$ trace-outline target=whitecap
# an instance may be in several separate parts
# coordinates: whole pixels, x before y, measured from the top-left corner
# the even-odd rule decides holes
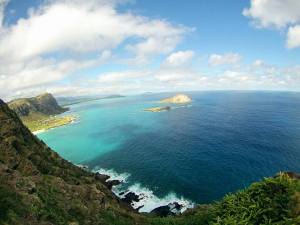
[[[146,187],[143,187],[140,183],[128,184],[128,179],[131,175],[128,173],[122,173],[118,174],[118,173],[111,169],[107,170],[108,169],[99,169],[99,168],[93,171],[110,176],[109,180],[118,180],[122,182],[121,184],[113,187],[112,190],[119,198],[123,198],[127,193],[132,192],[139,196],[139,201],[137,202],[133,201],[132,206],[134,209],[138,209],[139,212],[150,212],[157,207],[169,205],[173,213],[181,213],[190,208],[194,208],[194,203],[191,201],[182,197],[178,197],[176,193],[172,193],[172,192],[161,198],[160,198],[153,193],[153,191]],[[173,206],[175,202],[182,206],[180,210],[176,210]]]
[[[112,169],[95,168],[93,171],[93,172],[97,172],[101,174],[108,175],[110,178],[106,181],[112,180],[116,180],[120,181],[124,183],[126,183],[126,181],[130,175],[131,174],[125,173],[118,173]]]
[[[139,200],[138,202],[134,202],[132,203],[132,207],[136,209],[139,209],[139,212],[150,212],[154,209],[161,206],[171,205],[172,203],[176,202],[182,206],[182,207],[179,212],[181,213],[185,211],[186,209],[191,208],[195,205],[191,201],[182,197],[178,197],[175,193],[170,193],[165,196],[161,198],[157,197],[153,192],[153,191],[146,187],[143,187],[140,183],[136,183],[125,189],[121,186],[123,185],[113,187],[113,190],[117,196],[121,198],[127,194],[127,193],[132,192],[139,196]],[[178,213],[178,211],[173,211],[174,213]],[[122,195],[119,194],[121,193]]]

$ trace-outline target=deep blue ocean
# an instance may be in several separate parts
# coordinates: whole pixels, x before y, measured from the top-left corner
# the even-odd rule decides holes
[[[78,115],[79,119],[76,123],[57,128],[38,134],[38,136],[63,157],[77,164],[87,165],[92,170],[99,170],[125,178],[124,186],[117,188],[147,192],[151,194],[152,203],[145,207],[143,211],[150,211],[155,205],[170,201],[176,198],[197,203],[208,203],[221,198],[226,194],[246,187],[254,181],[258,181],[265,177],[272,176],[281,171],[291,171],[300,172],[300,93],[284,92],[245,92],[231,91],[225,92],[215,92],[195,92],[187,93],[193,100],[191,104],[181,107],[176,107],[170,111],[155,113],[142,111],[146,108],[160,105],[157,101],[165,97],[171,97],[174,93],[152,94],[113,99],[98,100],[72,105],[69,113]]]

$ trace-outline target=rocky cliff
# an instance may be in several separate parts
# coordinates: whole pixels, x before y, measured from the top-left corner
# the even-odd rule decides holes
[[[46,116],[59,114],[64,112],[68,110],[69,109],[60,107],[55,99],[52,95],[48,93],[44,93],[35,97],[29,98],[23,98],[14,100],[8,103],[9,107],[16,112],[18,116],[23,117],[29,116],[32,114],[39,114],[44,115]]]
[[[37,138],[23,125],[16,113],[11,110],[4,102],[0,100],[0,213],[0,224],[10,225],[59,224],[136,224],[140,217],[127,204],[120,202],[101,180],[97,175],[87,172],[63,159]]]

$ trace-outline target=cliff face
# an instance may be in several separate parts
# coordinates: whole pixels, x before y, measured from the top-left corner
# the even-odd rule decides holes
[[[17,116],[23,117],[30,116],[30,114],[34,114],[36,113],[47,116],[52,115],[54,115],[62,113],[68,110],[69,109],[60,107],[55,99],[51,94],[47,93],[30,98],[23,98],[14,100],[8,103],[9,107],[13,110],[19,115]]]
[[[2,101],[0,101],[0,213],[0,224],[63,224],[132,224],[139,220],[139,216],[128,206],[124,203],[121,203],[103,183],[93,174],[83,170],[75,166],[63,159],[32,134],[22,123],[15,112],[14,112]]]

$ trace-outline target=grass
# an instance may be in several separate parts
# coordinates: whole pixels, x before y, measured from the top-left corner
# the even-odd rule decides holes
[[[178,217],[162,218],[153,218],[149,220],[149,224],[154,225],[164,224],[167,225],[203,225],[207,224],[218,225],[268,225],[272,224],[281,225],[295,225],[300,224],[300,181],[290,178],[285,174],[281,174],[275,178],[267,178],[260,182],[254,183],[248,188],[235,193],[226,195],[222,200],[214,203],[206,207],[200,207],[184,214]]]
[[[1,184],[0,189],[0,224],[16,224],[16,222],[19,218],[20,217],[24,216],[27,211],[26,212],[26,207],[22,204],[21,197],[18,193],[14,192],[11,188]]]
[[[286,174],[281,174],[276,178],[268,178],[261,182],[255,183],[246,190],[225,196],[223,200],[215,204],[213,208],[213,212],[215,215],[215,219],[214,224],[289,224],[300,224],[300,217],[298,208],[300,203],[299,201],[300,181],[289,178]]]
[[[61,116],[43,116],[37,115],[39,116],[31,117],[23,117],[22,120],[23,122],[32,132],[40,130],[45,130],[50,129],[56,127],[62,126],[70,123],[74,121],[77,118],[73,115]]]

